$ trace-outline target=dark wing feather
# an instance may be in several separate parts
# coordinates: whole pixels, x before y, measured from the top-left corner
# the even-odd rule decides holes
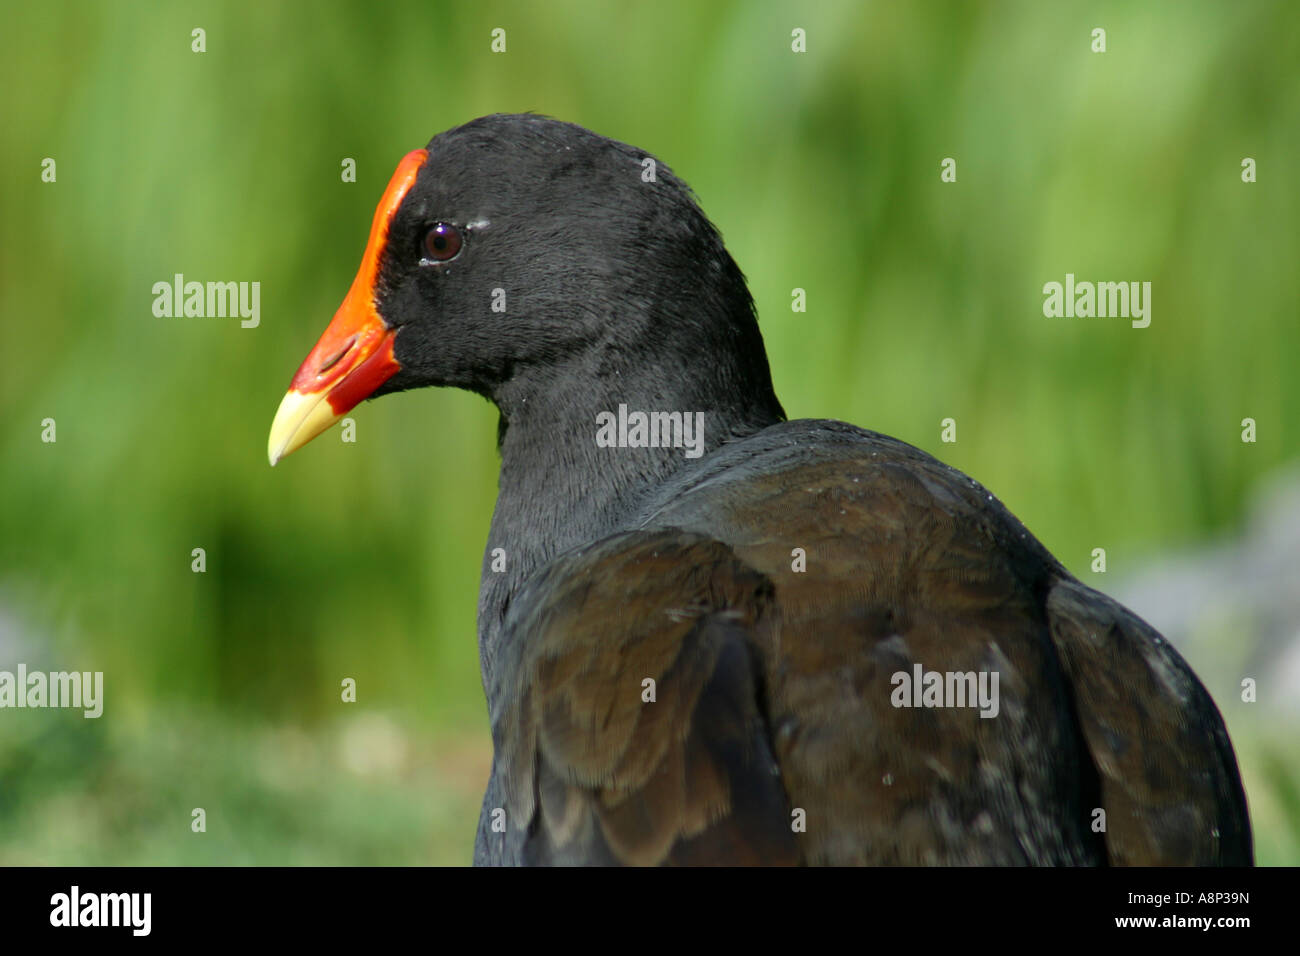
[[[905,443],[839,424],[804,422],[773,429],[780,439],[728,467],[724,460],[692,487],[680,487],[644,520],[713,536],[773,583],[777,626],[762,649],[774,750],[791,803],[808,811],[805,853],[808,862],[933,864],[1248,863],[1251,857],[1249,823],[1236,766],[1221,718],[1203,686],[1158,634],[1118,604],[1078,583],[994,497],[975,481]],[[898,709],[890,705],[890,675],[919,663],[929,671],[997,671],[1002,706],[996,719],[982,719],[970,709]],[[806,552],[806,571],[791,571],[791,550]],[[1094,810],[1107,810],[1107,833],[1094,832]]]
[[[1078,583],[996,499],[974,481],[908,445],[846,426],[790,423],[765,451],[739,447],[688,486],[675,488],[643,521],[644,531],[625,533],[554,561],[523,590],[509,621],[510,674],[493,724],[512,822],[527,829],[519,856],[530,862],[780,862],[893,864],[1243,864],[1251,861],[1250,829],[1239,778],[1221,718],[1203,687],[1159,635],[1116,603]],[[985,719],[972,707],[894,707],[892,675],[918,664],[928,671],[998,673],[998,716]],[[657,681],[657,703],[640,702],[645,677]],[[803,811],[807,831],[791,834],[790,811]],[[1094,830],[1098,807],[1106,811],[1105,833]],[[796,547],[806,555],[806,568],[791,562]]]
[[[1101,863],[1105,851],[1087,827],[1091,769],[1081,747],[1041,602],[1050,567],[1023,545],[1018,529],[999,520],[1006,513],[969,479],[904,445],[882,443],[876,456],[856,445],[839,457],[821,445],[818,460],[754,475],[727,476],[677,500],[653,519],[716,536],[774,583],[778,625],[761,644],[776,758],[792,805],[806,811],[807,830],[801,837],[806,860],[817,864],[998,865]],[[918,663],[927,671],[998,674],[998,715],[981,718],[978,707],[895,707],[893,674],[911,674]],[[806,553],[806,569],[794,570],[792,550]]]
[[[725,546],[691,534],[636,532],[617,536],[556,561],[524,591],[511,615],[506,641],[523,640],[505,710],[496,722],[496,743],[507,771],[505,788],[510,824],[528,828],[521,855],[530,864],[798,863],[797,849],[762,710],[762,684],[751,641],[769,625],[770,582],[738,561]],[[654,680],[654,702],[644,700],[646,679]]]
[[[1245,798],[1232,748],[1216,705],[1179,655],[1152,627],[1111,599],[1069,578],[1055,585],[1047,601],[1051,632],[1071,687],[1081,729],[1101,782],[1101,804],[1106,810],[1106,844],[1110,863],[1121,865],[1252,865],[1253,851]]]

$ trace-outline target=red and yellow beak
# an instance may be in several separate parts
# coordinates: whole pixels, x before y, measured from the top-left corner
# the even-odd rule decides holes
[[[408,153],[398,166],[376,210],[361,266],[345,299],[330,324],[298,370],[275,415],[268,440],[268,454],[271,466],[333,425],[401,368],[393,353],[395,331],[385,324],[375,306],[375,286],[391,218],[409,191],[428,155],[422,148]]]

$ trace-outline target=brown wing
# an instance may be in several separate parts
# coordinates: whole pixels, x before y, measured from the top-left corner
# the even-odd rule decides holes
[[[679,502],[658,520],[713,534],[774,583],[778,624],[762,646],[775,753],[791,804],[807,814],[801,841],[808,862],[817,864],[996,865],[1100,863],[1105,850],[1086,828],[1090,769],[1073,723],[1034,574],[1047,575],[1043,561],[1028,560],[1014,532],[991,520],[986,494],[953,485],[952,472],[930,459],[862,456],[854,449],[849,456],[782,470],[732,485],[721,481]],[[998,712],[985,718],[974,706],[896,707],[894,674],[914,675],[917,664],[926,672],[998,676]]]
[[[1234,761],[1218,712],[1199,683],[1154,631],[1113,602],[1079,584],[983,487],[914,448],[866,432],[822,429],[733,468],[706,474],[644,519],[647,531],[619,536],[553,565],[530,589],[513,633],[523,643],[507,720],[496,720],[499,762],[506,767],[512,819],[528,821],[524,859],[539,862],[788,861],[835,864],[1058,864],[1250,862],[1249,824]],[[927,672],[998,675],[997,716],[972,706],[898,707],[894,679],[919,665]],[[658,702],[641,704],[641,680],[657,679]],[[804,820],[805,830],[791,836],[790,812]],[[1106,810],[1106,830],[1096,830],[1098,807]]]
[[[796,863],[798,855],[790,814],[770,746],[763,710],[761,672],[754,657],[753,636],[770,626],[771,584],[715,541],[675,532],[621,534],[556,562],[521,595],[510,634],[526,636],[506,710],[496,722],[496,744],[507,773],[505,788],[509,821],[528,830],[521,854],[527,863],[694,864]]]
[[[1110,863],[1124,865],[1252,865],[1253,851],[1246,805],[1234,755],[1220,715],[1211,698],[1174,649],[1154,629],[1113,600],[1071,579],[1056,584],[1047,602],[1052,634],[1070,685],[1084,738],[1100,777],[1100,801],[1106,812],[1106,844]]]
[[[856,430],[821,428],[813,434],[679,492],[647,520],[712,535],[774,584],[773,626],[759,636],[774,749],[790,804],[807,812],[807,832],[800,838],[808,863],[1073,864],[1249,861],[1249,826],[1234,763],[1220,717],[1200,684],[1159,636],[1113,602],[1079,585],[995,498],[969,478],[904,443]],[[891,699],[892,677],[920,665],[927,671],[999,675],[998,716],[985,719],[972,707],[897,708]],[[1097,807],[1107,810],[1107,833],[1095,831]],[[791,566],[796,547],[807,557],[803,571]]]

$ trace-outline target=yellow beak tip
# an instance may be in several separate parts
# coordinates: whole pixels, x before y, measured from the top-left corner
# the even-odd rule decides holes
[[[268,459],[272,468],[282,459],[327,429],[342,417],[335,413],[323,392],[304,394],[291,389],[285,395],[275,415],[268,438]]]

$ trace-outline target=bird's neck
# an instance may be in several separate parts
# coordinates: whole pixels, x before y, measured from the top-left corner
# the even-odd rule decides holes
[[[499,650],[503,618],[516,591],[530,575],[555,556],[628,527],[648,496],[675,473],[698,466],[718,447],[785,419],[771,387],[765,355],[757,375],[752,357],[744,365],[702,354],[678,355],[675,371],[666,372],[662,361],[646,363],[645,371],[611,365],[609,354],[594,353],[561,374],[524,372],[492,395],[501,412],[499,493],[484,555],[479,604],[479,640],[484,683],[491,696],[493,666]]]

